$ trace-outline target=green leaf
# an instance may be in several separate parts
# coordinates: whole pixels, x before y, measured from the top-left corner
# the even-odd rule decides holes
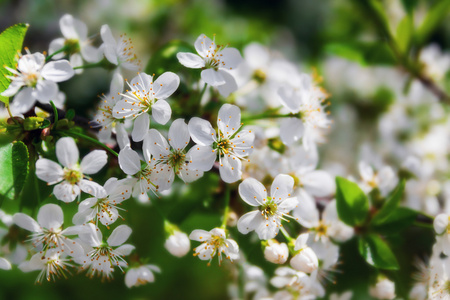
[[[369,209],[369,201],[367,197],[357,184],[344,178],[340,177],[336,177],[336,182],[337,188],[336,192],[337,208],[338,214],[340,219],[345,223],[350,226],[358,226],[363,224],[366,220],[368,215]]]
[[[28,24],[17,24],[8,28],[0,34],[0,93],[4,91],[9,87],[10,80],[4,76],[10,75],[10,72],[3,67],[6,66],[15,69],[16,62],[15,58],[17,54],[21,51],[23,42],[28,26]],[[9,101],[9,97],[0,96],[0,101],[1,101],[7,104]]]
[[[404,192],[405,182],[406,181],[402,180],[400,182],[381,208],[372,219],[371,224],[375,225],[379,225],[385,223],[385,222],[390,216],[398,206],[400,202]]]
[[[412,19],[410,15],[406,15],[400,22],[397,28],[395,38],[398,46],[400,50],[403,54],[407,54],[412,41],[413,33],[414,27],[413,29],[413,24]]]
[[[429,9],[427,14],[422,24],[418,29],[417,37],[420,44],[425,43],[427,39],[440,24],[450,12],[450,0],[441,0],[436,2],[434,6]]]
[[[410,14],[412,13],[414,9],[417,5],[419,1],[417,0],[401,0],[402,3],[406,11]]]
[[[29,163],[28,148],[21,142],[15,142],[15,143],[0,147],[0,174],[2,174],[2,179],[0,182],[0,195],[7,198],[12,199],[20,194],[28,174]]]
[[[379,236],[372,234],[366,236],[359,239],[359,250],[360,254],[364,257],[367,263],[375,267],[380,269],[397,270],[399,269],[399,265],[395,256],[388,245]]]
[[[374,223],[376,224],[371,223],[371,228],[375,231],[381,234],[388,235],[392,235],[399,234],[403,230],[413,224],[417,217],[417,212],[408,208],[404,207],[398,207],[391,212],[387,217],[383,219],[381,223]]]

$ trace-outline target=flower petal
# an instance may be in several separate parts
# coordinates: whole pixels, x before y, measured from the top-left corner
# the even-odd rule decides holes
[[[178,53],[177,54],[177,58],[180,63],[184,66],[188,68],[201,68],[205,67],[205,63],[202,57],[199,56],[191,53],[184,52],[180,52]]]
[[[84,192],[94,196],[94,197],[99,198],[104,198],[108,195],[107,194],[104,188],[96,182],[84,179],[79,183],[79,188]]]
[[[118,225],[120,226],[116,227],[109,237],[107,241],[108,245],[114,247],[114,246],[118,246],[122,244],[128,239],[132,232],[132,230],[129,226],[125,225]]]
[[[207,121],[197,117],[194,117],[189,121],[188,126],[189,132],[193,141],[198,144],[203,145],[211,145],[215,140],[215,136],[216,132],[215,131],[212,127],[210,122]]]
[[[278,174],[275,178],[272,184],[271,189],[271,195],[274,200],[278,201],[283,200],[291,196],[290,194],[292,193],[294,185],[294,180],[291,176],[283,174]]]
[[[194,145],[189,151],[187,155],[191,159],[189,162],[188,167],[191,169],[203,171],[205,172],[211,169],[216,159],[217,155],[210,146]]]
[[[324,197],[332,195],[335,193],[335,182],[331,175],[327,172],[322,170],[317,170],[307,173],[301,177],[301,182],[305,190],[310,194],[317,197]]]
[[[121,150],[125,148],[126,146],[130,146],[130,140],[124,124],[120,123],[116,123],[116,128],[115,126],[116,132],[116,137],[118,145]]]
[[[192,240],[198,241],[202,242],[205,241],[211,237],[211,233],[207,231],[198,229],[200,230],[193,230],[189,236],[189,239]]]
[[[134,125],[132,133],[132,137],[133,141],[138,142],[143,140],[149,129],[150,123],[150,116],[146,113],[144,113],[140,115],[134,120]]]
[[[32,232],[40,232],[42,231],[40,226],[34,219],[27,215],[22,213],[16,213],[13,217],[13,222],[18,226]]]
[[[251,231],[255,230],[259,224],[260,220],[257,219],[262,217],[259,211],[260,210],[254,210],[256,211],[249,212],[240,217],[240,218],[237,223],[237,227],[240,233],[245,234],[249,233]]]
[[[29,87],[25,87],[15,95],[14,99],[11,105],[11,109],[14,115],[15,114],[19,114],[28,112],[33,106],[35,102],[36,97],[32,96],[33,92],[33,89]]]
[[[55,82],[60,82],[65,81],[69,79],[75,75],[73,68],[67,60],[59,60],[57,61],[53,61],[46,64],[44,66],[41,72],[42,77],[43,77],[47,80],[49,80]]]
[[[164,100],[159,100],[154,104],[152,106],[152,115],[156,122],[163,125],[167,123],[170,120],[172,112],[171,108],[168,102]]]
[[[319,212],[316,206],[315,200],[307,193],[303,190],[300,190],[297,195],[298,203],[298,207],[293,210],[293,215],[302,226],[308,228],[314,227],[318,226],[319,222]]]
[[[188,126],[184,121],[185,120],[180,118],[173,121],[169,130],[168,134],[169,142],[173,149],[177,150],[181,150],[185,148],[188,144],[190,140],[190,136]]]
[[[196,40],[194,44],[196,50],[201,57],[205,57],[211,53],[211,51],[215,51],[217,46],[216,45],[212,40],[205,35],[204,34],[200,34],[198,38]]]
[[[84,157],[81,161],[80,167],[80,171],[84,174],[94,174],[99,172],[107,163],[108,156],[107,155],[106,151],[102,150],[94,150]]]
[[[227,47],[218,53],[217,55],[221,55],[220,56],[221,63],[225,63],[220,65],[220,67],[230,70],[235,69],[243,60],[243,59],[239,51],[235,48],[229,48]]]
[[[40,226],[51,230],[51,231],[59,229],[62,225],[64,221],[64,217],[63,212],[60,206],[53,204],[46,204],[40,208],[38,213],[37,220]]]
[[[281,121],[280,128],[280,137],[283,143],[289,146],[290,145],[299,140],[303,136],[304,132],[304,126],[302,120],[297,118],[285,118]]]
[[[155,98],[159,100],[166,99],[172,95],[177,89],[180,83],[180,79],[179,76],[172,72],[165,72],[156,79],[153,84],[153,91],[155,94]]]
[[[232,136],[241,126],[241,112],[239,107],[235,105],[227,104],[223,104],[218,113],[218,119],[217,124],[219,129],[222,133],[228,137]]]
[[[34,90],[33,89],[32,97],[37,99],[41,102],[43,103],[47,103],[55,97],[58,91],[58,86],[55,82],[48,80],[39,80],[37,84]]]
[[[63,178],[64,173],[62,167],[58,164],[50,160],[43,158],[41,158],[36,161],[36,175],[38,178],[51,184],[61,181]]]
[[[127,146],[119,152],[119,154],[118,159],[120,168],[127,174],[129,175],[133,175],[137,173],[141,170],[141,166],[140,163],[141,161],[138,154],[128,146]]]
[[[64,137],[59,139],[56,143],[56,155],[57,157],[59,162],[65,167],[69,169],[73,169],[74,166],[78,163],[79,157],[79,153],[78,148],[73,138],[69,137]]]
[[[221,85],[217,86],[217,88],[220,94],[221,95],[226,98],[227,97],[238,89],[238,87],[237,83],[235,79],[232,75],[227,72],[223,70],[219,70],[220,74],[221,74],[225,81],[225,83]]]
[[[9,261],[2,257],[0,257],[0,269],[6,270],[10,270],[12,267],[11,268],[11,263]]]
[[[255,207],[260,206],[264,202],[267,197],[267,193],[266,189],[262,183],[257,180],[253,178],[246,178],[239,186],[239,194],[244,201],[248,204]]]
[[[73,185],[67,182],[62,182],[54,187],[53,192],[56,198],[66,203],[74,201],[80,193],[80,189],[77,185]]]
[[[169,145],[164,137],[155,129],[150,129],[144,141],[143,146],[143,151],[147,161],[149,162],[151,155],[157,159],[162,158],[166,156],[171,154],[169,147]]]
[[[202,80],[213,87],[222,85],[226,83],[225,79],[222,74],[222,73],[217,71],[213,69],[206,69],[201,72],[201,76]]]

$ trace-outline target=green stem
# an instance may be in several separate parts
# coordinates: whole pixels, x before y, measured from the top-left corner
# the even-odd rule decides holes
[[[88,64],[72,68],[75,70],[78,69],[86,69],[91,68],[102,67],[104,66],[103,61],[99,61],[101,62],[90,64]]]
[[[16,125],[19,125],[18,121],[14,118],[10,109],[9,103],[7,104],[5,104],[5,106],[10,117]]]
[[[229,209],[230,197],[230,189],[228,185],[226,186],[225,195],[225,207],[224,212],[223,219],[222,223],[221,228],[225,229],[226,227],[227,222],[228,218]]]
[[[202,89],[202,90],[199,95],[198,103],[201,103],[202,98],[207,88],[207,85],[209,84],[205,83]]]
[[[293,114],[281,114],[265,113],[261,113],[263,114],[251,115],[247,116],[243,116],[241,119],[242,122],[253,120],[267,119],[282,118],[297,117]]]
[[[288,243],[292,242],[294,240],[285,229],[282,225],[280,228],[280,232],[281,231],[283,235],[286,239]]]
[[[53,56],[57,55],[58,54],[67,50],[68,48],[69,47],[65,46],[60,49],[54,52],[50,55],[46,57],[45,62],[47,62],[51,60]]]
[[[52,132],[59,133],[65,135],[74,137],[78,137],[88,141],[99,146],[104,149],[108,151],[115,156],[118,157],[118,153],[104,144],[95,139],[81,133],[75,131],[55,130]]]
[[[54,122],[53,127],[56,128],[56,125],[59,119],[58,112],[56,107],[54,103],[52,102],[54,101],[50,101],[51,106],[52,106],[54,117]]]

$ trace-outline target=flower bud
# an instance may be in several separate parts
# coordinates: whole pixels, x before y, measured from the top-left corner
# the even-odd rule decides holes
[[[275,240],[269,240],[267,245],[264,250],[264,256],[267,261],[277,264],[284,264],[289,256],[289,251],[288,246],[284,243],[279,243]]]
[[[190,241],[186,233],[178,231],[176,231],[171,235],[169,236],[164,245],[167,250],[173,255],[179,257],[181,257],[187,254],[190,250]]]
[[[294,256],[291,260],[290,263],[292,267],[293,268],[299,271],[307,273],[311,273],[312,272],[318,268],[318,259],[315,253],[310,247],[306,247],[306,248],[301,249],[299,253]]]
[[[371,296],[378,299],[389,300],[393,299],[396,297],[395,290],[395,284],[391,281],[387,279],[382,279],[377,282],[375,286],[370,287],[369,292]]]

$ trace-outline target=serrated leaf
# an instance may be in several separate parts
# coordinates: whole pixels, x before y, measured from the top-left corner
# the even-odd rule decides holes
[[[403,179],[397,186],[390,196],[388,198],[382,207],[376,214],[373,218],[371,222],[371,224],[375,225],[379,225],[384,223],[394,211],[398,206],[400,202],[404,192],[405,182]]]
[[[21,142],[15,142],[15,143],[6,145],[0,148],[0,174],[2,174],[2,180],[0,180],[0,195],[9,199],[12,199],[18,196],[24,185],[28,172],[29,160],[27,147]]]
[[[366,236],[359,239],[359,253],[363,256],[367,263],[375,267],[380,269],[395,270],[399,270],[399,265],[397,260],[395,256],[386,242],[382,240],[379,236],[372,234]]]
[[[406,15],[400,22],[397,28],[395,37],[397,44],[399,48],[402,53],[407,54],[410,46],[413,35],[413,24],[412,19],[410,15]]]
[[[7,66],[14,69],[16,64],[15,56],[21,51],[23,42],[28,26],[27,24],[17,24],[8,28],[0,34],[0,93],[4,91],[9,87],[10,79],[6,78],[5,75],[10,75],[10,72],[3,66]],[[0,96],[0,101],[1,101],[7,104],[9,101],[9,97]]]
[[[381,234],[388,235],[392,235],[399,234],[403,230],[413,224],[417,217],[417,212],[408,208],[404,207],[398,207],[391,212],[381,223],[371,224],[373,230]]]
[[[337,208],[338,214],[340,219],[345,223],[350,226],[358,226],[363,224],[366,220],[368,215],[369,209],[369,201],[365,193],[361,190],[357,184],[344,178],[340,177],[336,177],[336,182],[337,188],[336,192]]]
[[[418,36],[419,43],[425,43],[430,34],[434,31],[450,12],[450,0],[440,0],[435,3],[429,10],[422,24],[418,29],[417,38]]]

